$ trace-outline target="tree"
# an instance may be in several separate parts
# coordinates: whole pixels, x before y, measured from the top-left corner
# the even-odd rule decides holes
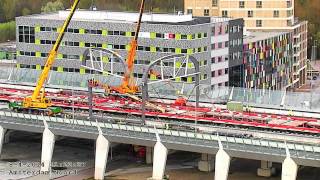
[[[15,21],[13,21],[9,22],[0,24],[0,34],[1,34],[0,38],[0,42],[6,42],[8,40],[14,40],[15,38]]]
[[[79,3],[79,8],[84,9],[89,9],[92,3],[92,0],[81,0]]]
[[[63,3],[59,0],[54,2],[49,2],[44,6],[41,8],[41,12],[45,12],[46,13],[50,12],[54,12],[65,9]]]
[[[16,0],[3,0],[3,6],[2,4],[3,12],[6,22],[7,21],[14,19],[16,15]]]
[[[29,9],[25,7],[25,8],[22,9],[22,15],[25,16],[31,14],[31,10],[29,10]]]
[[[3,22],[4,21],[3,14],[3,10],[1,5],[0,8],[0,22]],[[0,0],[0,4],[3,4],[3,0]]]

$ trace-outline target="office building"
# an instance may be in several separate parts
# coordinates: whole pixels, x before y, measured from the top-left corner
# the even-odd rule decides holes
[[[181,54],[192,55],[200,62],[201,79],[201,83],[213,86],[221,86],[228,85],[229,78],[228,73],[229,67],[240,63],[242,58],[242,38],[243,22],[241,19],[198,17],[192,17],[192,15],[148,14],[144,14],[142,22],[141,30],[139,37],[134,74],[136,78],[141,79],[146,66],[158,58],[173,54]],[[52,70],[61,73],[71,73],[81,75],[93,73],[81,67],[81,63],[87,59],[83,55],[84,51],[91,47],[96,47],[115,50],[122,56],[126,57],[130,42],[133,37],[138,17],[138,13],[107,12],[103,11],[77,11],[68,28],[58,53],[56,61]],[[69,11],[61,11],[56,13],[25,16],[16,18],[17,28],[17,67],[23,69],[34,69],[40,71],[43,67],[47,56]],[[195,80],[191,77],[175,80],[179,81],[183,81],[187,83],[191,83]],[[109,59],[101,59],[107,64]],[[68,84],[61,79],[60,84]],[[118,74],[124,74],[119,69]],[[229,53],[234,55],[229,57]],[[192,67],[191,62],[188,66]],[[177,63],[176,66],[182,66]],[[151,79],[156,77],[150,76]]]

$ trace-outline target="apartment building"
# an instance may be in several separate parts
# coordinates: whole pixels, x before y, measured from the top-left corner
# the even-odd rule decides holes
[[[299,21],[295,18],[295,23],[293,26],[293,31],[289,31],[293,34],[293,83],[293,89],[296,88],[300,87],[306,83],[307,73],[307,62],[308,32],[308,22],[306,21]]]
[[[200,62],[201,79],[201,83],[214,87],[228,85],[229,79],[228,71],[230,62],[237,64],[241,60],[242,48],[242,38],[243,20],[239,19],[203,17],[192,17],[192,15],[150,14],[145,14],[143,18],[136,56],[134,74],[137,79],[141,79],[145,68],[151,62],[161,57],[174,54],[181,54],[192,55]],[[108,49],[116,50],[121,56],[126,57],[130,42],[133,37],[138,17],[137,13],[110,12],[100,11],[77,11],[73,19],[70,24],[58,53],[56,61],[52,70],[58,73],[65,73],[74,74],[78,77],[94,73],[81,67],[82,61],[87,60],[83,55],[84,51],[91,47],[98,47]],[[16,18],[17,32],[17,69],[32,69],[40,71],[43,67],[47,56],[68,13],[68,11],[61,11],[57,13],[25,16]],[[195,78],[187,77],[176,81],[183,81],[187,83],[192,83]],[[69,84],[60,79],[59,84]],[[229,57],[229,53],[236,54],[235,56]],[[124,74],[119,70],[118,74]],[[186,66],[192,67],[191,63]],[[175,66],[179,66],[178,62]]]
[[[293,37],[292,39],[293,34],[289,32],[250,32],[244,38],[244,63],[245,67],[244,80],[244,87],[249,88],[259,88],[275,90],[278,89],[287,89],[292,87],[294,79],[293,76],[293,55],[292,57],[293,45],[292,46]]]
[[[257,31],[261,32],[266,31],[292,32],[294,40],[292,42],[294,47],[292,53],[294,65],[292,68],[293,74],[293,82],[292,89],[300,87],[306,82],[306,76],[307,44],[307,30],[308,23],[305,21],[300,21],[294,17],[294,0],[259,0],[255,1],[241,0],[185,0],[184,2],[185,14],[192,14],[198,16],[218,16],[236,18],[244,18],[245,29],[249,31]],[[243,74],[245,67],[243,66],[242,68],[238,68],[236,75],[245,76]]]
[[[216,16],[236,18],[243,18],[245,22],[246,29],[251,30],[268,29],[270,30],[285,29],[292,26],[294,22],[294,0],[259,0],[255,1],[247,0],[185,0],[184,3],[185,12],[188,14],[190,13],[196,16]]]

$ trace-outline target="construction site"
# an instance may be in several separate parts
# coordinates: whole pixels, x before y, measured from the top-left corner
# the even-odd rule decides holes
[[[28,41],[51,45],[47,53],[19,51],[18,55],[24,54],[45,59],[37,65],[18,62],[12,67],[6,63],[4,67],[0,67],[0,140],[1,147],[5,140],[6,132],[13,130],[42,133],[41,165],[39,170],[50,179],[54,177],[49,175],[53,170],[52,157],[56,140],[61,136],[88,139],[95,139],[95,158],[93,172],[89,171],[95,179],[110,179],[106,170],[107,164],[113,144],[126,144],[133,148],[133,151],[148,163],[153,163],[152,175],[149,174],[134,178],[148,178],[156,180],[168,179],[180,179],[166,176],[166,162],[171,150],[179,156],[180,151],[201,153],[198,170],[208,172],[214,170],[214,180],[239,179],[234,175],[230,175],[229,167],[233,160],[245,163],[247,158],[262,161],[257,171],[257,176],[270,177],[275,174],[271,162],[282,163],[281,180],[296,180],[299,167],[320,167],[320,102],[320,91],[306,91],[302,92],[272,89],[243,88],[230,86],[220,86],[226,80],[219,78],[219,87],[207,78],[206,62],[201,60],[207,55],[193,55],[193,52],[207,52],[206,47],[173,49],[170,39],[177,39],[177,35],[164,32],[163,37],[158,33],[147,35],[144,22],[157,26],[163,21],[178,28],[182,24],[194,26],[202,22],[206,24],[208,19],[199,18],[195,20],[191,16],[179,14],[174,16],[155,14],[144,14],[145,0],[141,1],[139,13],[93,12],[89,14],[77,9],[80,0],[75,0],[71,9],[54,14],[34,16],[36,28],[32,29],[24,25],[18,27],[17,34],[24,33],[21,40],[26,41],[25,34],[32,33],[37,36],[28,35]],[[119,44],[122,38],[116,39],[112,47],[98,42],[83,43],[69,32],[82,33],[78,30],[69,26],[75,18],[80,25],[87,17],[99,21],[125,21],[129,24],[134,24],[134,32],[97,30],[83,33],[96,34],[114,34],[128,36],[131,40],[128,45]],[[77,52],[77,45],[86,50],[80,55],[72,55],[83,59],[61,67],[64,62],[61,58],[65,56],[67,50],[59,51],[60,46],[73,46],[72,53]],[[137,65],[136,57],[142,50],[163,53],[155,58]],[[167,48],[147,47],[138,42],[153,44],[153,35],[157,38],[164,38],[168,44]],[[37,26],[43,17],[54,20],[57,16],[63,24],[54,29],[47,24]],[[56,35],[43,40],[38,40],[37,33],[55,31]],[[189,35],[181,33],[178,39],[189,39]],[[196,40],[210,36],[204,32]],[[201,176],[206,179],[213,178],[212,174]],[[82,76],[73,75],[75,72],[86,74]],[[162,52],[172,52],[178,54],[168,54]],[[222,23],[226,20],[214,20]],[[71,66],[78,66],[71,71]],[[63,40],[66,35],[69,41]],[[25,48],[22,44],[17,48]],[[284,84],[278,83],[279,88]],[[62,74],[60,70],[68,72]]]

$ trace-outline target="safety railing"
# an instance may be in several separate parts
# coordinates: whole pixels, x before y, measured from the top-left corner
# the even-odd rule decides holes
[[[308,159],[320,159],[320,147],[316,145],[309,145],[289,143],[265,139],[246,138],[223,136],[219,136],[210,134],[163,129],[157,129],[150,127],[139,126],[101,122],[97,122],[86,120],[71,119],[56,117],[52,117],[35,115],[19,113],[0,111],[0,121],[13,124],[21,124],[31,126],[36,126],[43,127],[43,122],[45,121],[49,124],[49,128],[68,130],[72,129],[74,130],[92,133],[98,133],[98,125],[107,136],[125,136],[129,138],[136,138],[150,140],[155,140],[155,134],[158,133],[161,137],[163,141],[173,143],[182,144],[186,144],[209,147],[214,145],[217,147],[218,138],[220,139],[226,149],[239,151],[240,150],[247,152],[251,151],[254,152],[263,152],[264,154],[277,155],[285,155],[285,150],[286,145],[291,152],[292,150],[292,156],[296,156],[298,157],[303,156]],[[180,141],[176,138],[182,139]]]

